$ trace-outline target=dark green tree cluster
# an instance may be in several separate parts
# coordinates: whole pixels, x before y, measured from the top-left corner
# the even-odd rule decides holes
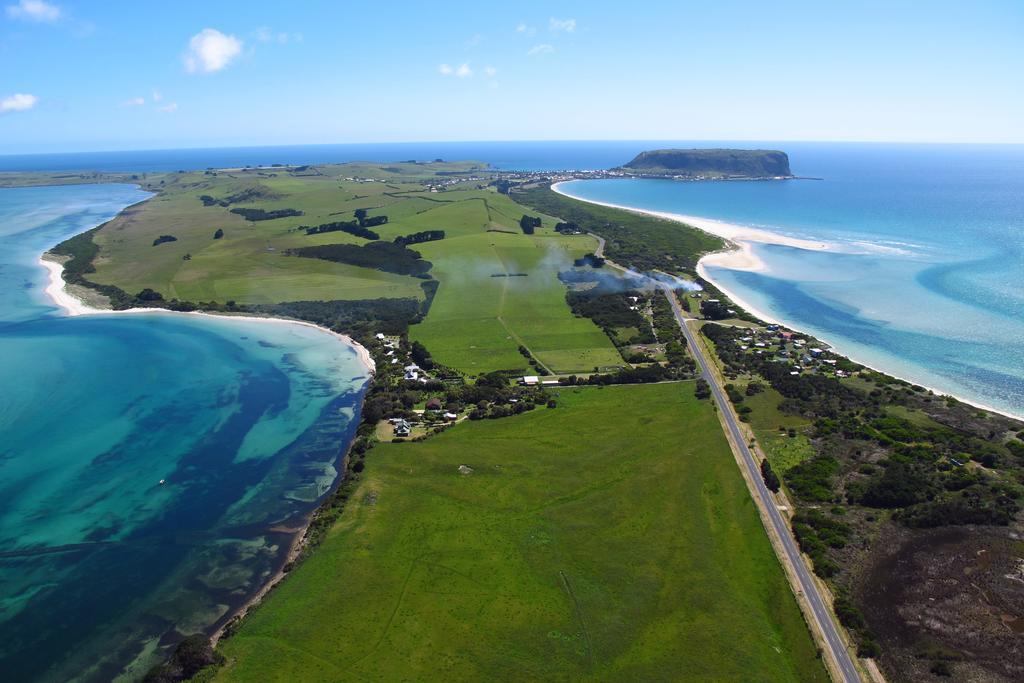
[[[614,343],[617,339],[617,328],[635,328],[639,330],[635,338],[628,341],[629,344],[652,343],[656,341],[648,321],[637,311],[631,309],[630,296],[640,296],[640,292],[629,290],[621,292],[602,291],[599,287],[586,290],[569,290],[566,294],[566,300],[575,316],[590,319],[610,336]]]
[[[408,235],[395,237],[394,242],[401,245],[405,246],[427,242],[441,240],[445,238],[445,230],[427,230],[414,233]]]
[[[254,222],[279,219],[289,217],[295,217],[304,215],[303,211],[289,208],[272,210],[267,210],[260,208],[239,208],[230,209],[231,212],[241,216],[246,220]]]
[[[335,244],[304,247],[288,250],[285,254],[307,258],[316,258],[399,274],[426,278],[432,264],[422,259],[420,253],[393,242],[372,242],[364,245]]]
[[[706,400],[711,398],[712,394],[709,383],[703,378],[697,378],[695,385],[695,397],[700,400]]]
[[[411,341],[410,358],[420,367],[426,370],[431,370],[434,366],[434,362],[432,357],[425,346],[420,341]]]
[[[524,234],[531,235],[535,233],[535,229],[540,227],[542,223],[541,219],[538,217],[532,217],[524,214],[519,222],[520,227]]]
[[[300,226],[298,230],[305,230],[307,235],[312,235],[340,231],[369,240],[378,240],[381,236],[376,232],[368,229],[362,225],[357,221],[338,221],[321,224],[317,226]]]
[[[588,253],[582,257],[574,260],[574,266],[578,268],[581,267],[586,267],[599,268],[603,267],[605,263],[605,259],[597,256],[593,253]]]
[[[154,239],[152,245],[154,247],[164,243],[167,243],[177,241],[176,237],[172,235],[161,235]]]
[[[772,492],[778,492],[780,489],[781,483],[768,460],[765,459],[761,461],[760,469],[765,486]]]
[[[846,546],[851,534],[851,528],[846,524],[818,510],[799,511],[794,517],[791,522],[794,535],[802,551],[811,558],[816,573],[824,577],[832,577],[840,568],[828,554],[828,548],[840,549]]]
[[[832,500],[835,494],[833,490],[834,477],[839,471],[839,463],[835,458],[828,456],[815,456],[796,465],[783,474],[788,488],[798,499],[814,502],[827,502]]]

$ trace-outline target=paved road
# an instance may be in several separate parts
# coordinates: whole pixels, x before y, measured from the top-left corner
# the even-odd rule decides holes
[[[814,615],[817,627],[840,670],[844,683],[860,683],[861,679],[857,669],[832,619],[830,608],[822,596],[801,556],[799,549],[786,520],[779,511],[761,476],[759,463],[750,450],[717,378],[711,371],[702,349],[688,325],[678,301],[669,288],[662,287],[673,308],[676,319],[696,360],[701,376],[709,383],[712,393],[721,413],[725,418],[730,435],[741,452],[742,460],[748,471],[763,509],[767,511],[771,524],[782,544],[784,553],[795,570],[802,592]]]

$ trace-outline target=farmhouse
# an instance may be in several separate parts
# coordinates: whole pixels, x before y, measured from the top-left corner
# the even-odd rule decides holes
[[[394,425],[394,437],[408,437],[411,432],[411,426],[409,422],[404,419],[398,419]]]

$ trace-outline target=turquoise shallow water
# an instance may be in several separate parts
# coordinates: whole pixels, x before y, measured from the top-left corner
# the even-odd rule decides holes
[[[47,274],[35,262],[41,252],[56,242],[99,223],[147,195],[131,186],[79,186],[0,190],[0,448],[0,669],[5,680],[108,680],[141,655],[140,666],[153,662],[157,647],[182,634],[209,628],[256,590],[282,563],[294,528],[335,482],[339,457],[352,437],[366,375],[353,349],[328,333],[306,326],[164,314],[64,317],[43,295]]]
[[[833,251],[816,252],[775,245],[752,245],[768,269],[757,273],[709,266],[709,275],[726,290],[772,318],[817,335],[858,360],[913,381],[1001,411],[1024,415],[1024,146],[943,146],[785,143],[795,173],[822,179],[776,182],[679,182],[668,180],[596,180],[567,183],[559,188],[578,198],[638,208],[712,218],[833,244]]]

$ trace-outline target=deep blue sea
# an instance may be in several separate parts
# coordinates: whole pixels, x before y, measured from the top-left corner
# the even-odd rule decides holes
[[[639,208],[717,219],[832,244],[832,250],[818,252],[777,245],[753,244],[754,250],[768,268],[757,273],[709,266],[709,275],[726,291],[774,319],[822,338],[840,351],[881,370],[985,406],[1024,417],[1024,146],[836,144],[775,143],[775,147],[789,151],[793,173],[821,180],[714,182],[615,179],[578,181],[560,186],[563,191],[579,198]]]
[[[66,316],[45,297],[46,273],[36,262],[41,252],[61,240],[103,222],[148,195],[129,185],[87,185],[0,190],[0,679],[7,681],[109,680],[134,661],[133,678],[139,678],[176,636],[208,629],[249,596],[282,564],[294,529],[335,482],[340,455],[351,439],[366,377],[353,349],[332,335],[307,326],[168,314]]]
[[[483,161],[498,169],[542,171],[573,169],[582,170],[605,169],[623,164],[641,151],[654,148],[686,146],[751,146],[759,143],[722,143],[670,141],[531,141],[499,142],[433,142],[338,144],[102,152],[64,153],[25,155],[0,155],[0,171],[68,171],[95,170],[116,172],[133,171],[150,172],[283,164],[315,164],[359,161],[390,162],[410,160],[424,161],[438,159]]]

